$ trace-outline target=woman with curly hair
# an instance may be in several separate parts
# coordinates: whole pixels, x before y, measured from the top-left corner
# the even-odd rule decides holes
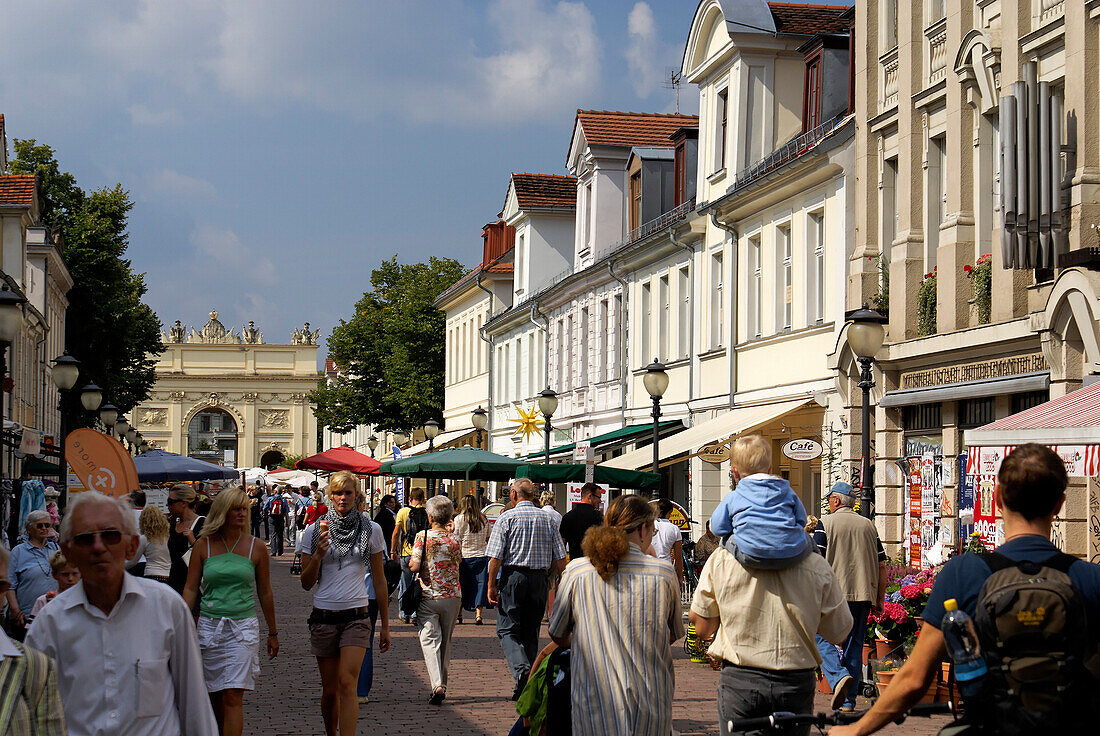
[[[560,647],[571,647],[571,696],[574,703],[585,703],[585,708],[572,708],[572,731],[575,736],[628,733],[637,736],[667,736],[672,733],[672,709],[674,680],[671,644],[684,635],[678,582],[672,564],[642,553],[650,546],[655,530],[656,510],[642,496],[628,495],[614,499],[607,511],[604,524],[588,529],[581,546],[586,556],[570,561],[561,579],[549,627],[550,636]]]
[[[135,558],[145,557],[146,561],[144,577],[168,584],[171,567],[171,557],[167,544],[170,533],[170,526],[166,516],[158,506],[148,505],[141,511],[138,520],[139,529],[143,542]]]

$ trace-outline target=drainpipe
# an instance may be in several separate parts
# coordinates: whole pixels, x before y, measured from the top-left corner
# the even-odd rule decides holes
[[[689,342],[688,350],[689,368],[689,385],[688,398],[685,403],[689,413],[689,419],[691,414],[690,402],[694,397],[694,379],[695,371],[694,354],[694,329],[695,295],[694,266],[694,246],[677,238],[674,229],[671,225],[668,229],[668,237],[672,244],[687,251],[689,258],[689,306],[690,310],[688,330]]]
[[[629,312],[628,300],[629,296],[629,288],[627,282],[614,273],[614,260],[609,260],[607,265],[609,276],[620,284],[622,291],[622,310],[619,316],[620,323],[622,327],[622,339],[619,358],[620,365],[621,421],[622,425],[626,427],[627,399],[627,385],[629,369],[628,356],[629,335],[628,328],[628,321],[626,316]]]
[[[532,304],[528,320],[544,333],[544,374],[547,386],[549,386],[549,351],[550,343],[549,322],[548,318],[539,310],[537,302]],[[544,321],[545,325],[539,324],[536,320],[536,316]]]
[[[494,412],[493,396],[494,384],[493,380],[495,371],[493,366],[494,352],[494,340],[490,337],[486,337],[485,325],[478,329],[479,338],[488,344],[487,377],[487,418],[486,435],[488,446],[492,447],[493,416]],[[493,292],[482,284],[482,273],[479,269],[476,279],[476,286],[486,292],[490,298],[489,320],[491,320],[494,313],[494,304],[495,298]]]
[[[710,217],[714,226],[729,233],[732,237],[733,246],[731,250],[730,267],[731,277],[729,281],[730,303],[731,301],[728,354],[729,364],[730,388],[729,408],[734,409],[734,396],[736,392],[737,365],[734,347],[736,343],[737,317],[737,276],[738,232],[736,228],[719,220],[715,213],[711,210]]]

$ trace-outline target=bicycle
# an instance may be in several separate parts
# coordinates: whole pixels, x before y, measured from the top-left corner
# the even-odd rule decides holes
[[[809,725],[822,729],[828,726],[842,725],[857,722],[867,711],[849,713],[835,711],[831,713],[799,714],[787,712],[777,712],[763,717],[740,719],[732,719],[727,722],[727,730],[731,733],[739,733],[753,731],[780,733],[791,727]],[[955,713],[955,704],[949,702],[916,704],[908,711],[893,721],[900,725],[908,717],[914,716],[921,717]]]

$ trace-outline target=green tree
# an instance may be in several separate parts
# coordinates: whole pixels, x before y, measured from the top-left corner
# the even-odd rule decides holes
[[[360,299],[350,320],[342,320],[327,339],[329,356],[341,370],[341,376],[331,385],[324,377],[310,396],[317,406],[315,413],[319,423],[336,431],[347,431],[360,424],[414,429],[430,418],[442,419],[444,377],[445,315],[432,306],[435,299],[462,276],[467,269],[454,259],[431,257],[427,263],[399,264],[395,255],[371,273],[371,289]]]
[[[147,291],[144,274],[136,273],[125,255],[128,246],[127,219],[133,205],[128,192],[119,184],[85,193],[72,174],[60,170],[55,150],[32,139],[14,142],[15,158],[9,165],[14,174],[39,174],[41,224],[64,235],[62,256],[75,284],[68,294],[69,306],[66,317],[66,345],[69,352],[82,362],[80,383],[94,382],[103,388],[107,399],[125,413],[148,397],[155,380],[154,363],[162,349],[159,318],[141,299]],[[69,426],[85,426],[90,418],[75,405],[67,407]]]

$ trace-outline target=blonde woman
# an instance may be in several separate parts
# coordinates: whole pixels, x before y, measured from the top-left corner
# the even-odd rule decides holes
[[[349,471],[339,471],[331,477],[327,492],[330,502],[328,512],[303,530],[297,546],[302,555],[301,584],[305,590],[314,590],[313,609],[308,620],[311,649],[317,660],[322,685],[321,708],[327,736],[354,736],[360,710],[356,687],[366,651],[372,646],[371,599],[364,582],[369,570],[372,581],[380,581],[373,589],[381,624],[379,652],[389,650],[388,597],[383,568],[383,552],[386,546],[380,527],[359,510],[361,495],[359,479]]]
[[[170,533],[170,526],[167,518],[159,507],[149,505],[142,510],[138,519],[139,530],[142,538],[142,545],[134,559],[139,559],[143,554],[146,560],[144,577],[168,584],[171,567],[171,556],[167,545]]]
[[[255,677],[259,670],[258,646],[260,637],[253,596],[256,591],[267,626],[266,648],[270,660],[278,654],[279,644],[269,572],[269,558],[266,546],[248,533],[250,500],[241,488],[222,490],[214,500],[199,540],[192,551],[183,598],[193,611],[200,588],[202,593],[197,626],[199,643],[202,653],[204,677],[220,732],[224,736],[240,736],[243,731],[243,691],[255,689]]]
[[[191,486],[180,483],[172,486],[169,491],[166,504],[169,512],[170,532],[167,545],[170,553],[171,565],[169,576],[169,585],[182,594],[188,573],[188,564],[189,554],[203,527],[204,518],[196,513],[197,494]]]
[[[614,499],[607,512],[604,525],[589,528],[581,545],[585,556],[570,562],[562,576],[549,626],[550,637],[561,647],[571,647],[572,701],[586,706],[572,709],[572,733],[579,736],[615,733],[636,736],[668,736],[672,731],[672,707],[674,683],[671,643],[684,636],[678,579],[670,563],[644,554],[655,533],[656,509],[641,496],[629,495]]]
[[[487,598],[487,582],[488,558],[486,548],[491,531],[491,527],[486,516],[478,506],[475,496],[466,494],[459,502],[459,513],[454,520],[454,536],[461,546],[462,560],[459,568],[462,597],[462,609],[476,612],[475,624],[481,626],[483,609],[489,605]],[[462,622],[460,610],[458,622]]]

